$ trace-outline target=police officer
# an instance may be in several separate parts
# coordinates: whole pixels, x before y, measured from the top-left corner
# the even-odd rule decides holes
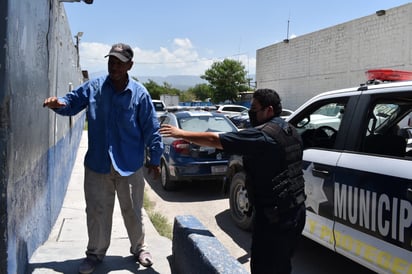
[[[255,209],[255,216],[253,224],[251,255],[251,274],[270,273],[276,274],[291,273],[291,258],[301,235],[305,223],[304,188],[304,182],[301,164],[302,158],[302,142],[300,137],[292,126],[279,117],[282,110],[281,100],[276,91],[269,89],[259,89],[254,92],[249,112],[250,122],[253,127],[234,133],[193,132],[185,131],[169,125],[163,125],[159,131],[163,136],[181,138],[199,145],[209,146],[224,150],[229,153],[242,155],[246,176],[246,186],[248,190],[249,198]]]

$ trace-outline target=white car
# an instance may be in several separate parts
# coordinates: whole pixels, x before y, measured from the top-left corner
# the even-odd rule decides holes
[[[157,115],[158,118],[165,113],[166,109],[166,107],[165,103],[161,100],[152,100],[154,106],[156,111]]]
[[[225,116],[230,117],[238,115],[243,111],[248,110],[248,108],[244,106],[240,105],[234,105],[231,104],[227,105],[219,105],[216,111],[218,113],[223,113]]]

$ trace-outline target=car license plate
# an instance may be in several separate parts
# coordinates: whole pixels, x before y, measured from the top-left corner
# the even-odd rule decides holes
[[[227,166],[221,165],[223,166],[212,166],[211,168],[212,174],[219,174],[226,173],[227,170]]]

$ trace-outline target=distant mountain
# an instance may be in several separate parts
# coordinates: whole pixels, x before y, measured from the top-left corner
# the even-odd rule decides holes
[[[186,75],[176,75],[174,76],[168,76],[164,77],[156,76],[141,76],[137,77],[139,81],[143,83],[147,82],[151,80],[155,82],[160,85],[161,85],[165,82],[169,84],[174,88],[176,88],[184,91],[198,84],[200,84],[209,83],[203,79],[200,78],[200,76]],[[255,75],[249,75],[250,78],[255,79]],[[252,83],[254,83],[254,80],[252,80]]]
[[[155,82],[159,85],[163,85],[165,82],[169,84],[174,88],[185,91],[186,90],[193,87],[198,84],[203,84],[208,82],[200,78],[200,76],[190,75],[173,75],[169,76],[135,76],[141,83],[145,83],[151,80]],[[90,74],[90,79],[108,73],[103,71],[104,72],[95,72]],[[250,77],[254,79],[256,75],[250,75]]]
[[[171,76],[167,76],[163,77],[159,76],[139,76],[137,77],[139,81],[143,83],[147,82],[151,80],[162,86],[165,82],[169,84],[174,88],[176,88],[182,90],[186,90],[189,88],[193,87],[198,84],[203,84],[208,82],[200,78],[200,76],[186,75],[173,75]]]

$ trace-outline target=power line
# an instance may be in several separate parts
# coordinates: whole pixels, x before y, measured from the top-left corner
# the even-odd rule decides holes
[[[242,53],[239,53],[224,57],[217,57],[206,59],[189,60],[185,61],[178,61],[158,62],[144,62],[134,61],[135,64],[144,65],[156,65],[175,64],[184,64],[191,63],[208,62],[218,60],[222,60],[228,58],[238,56],[245,55],[248,53],[246,52]],[[103,59],[95,58],[84,58],[86,59],[90,61],[91,60],[100,61]]]

